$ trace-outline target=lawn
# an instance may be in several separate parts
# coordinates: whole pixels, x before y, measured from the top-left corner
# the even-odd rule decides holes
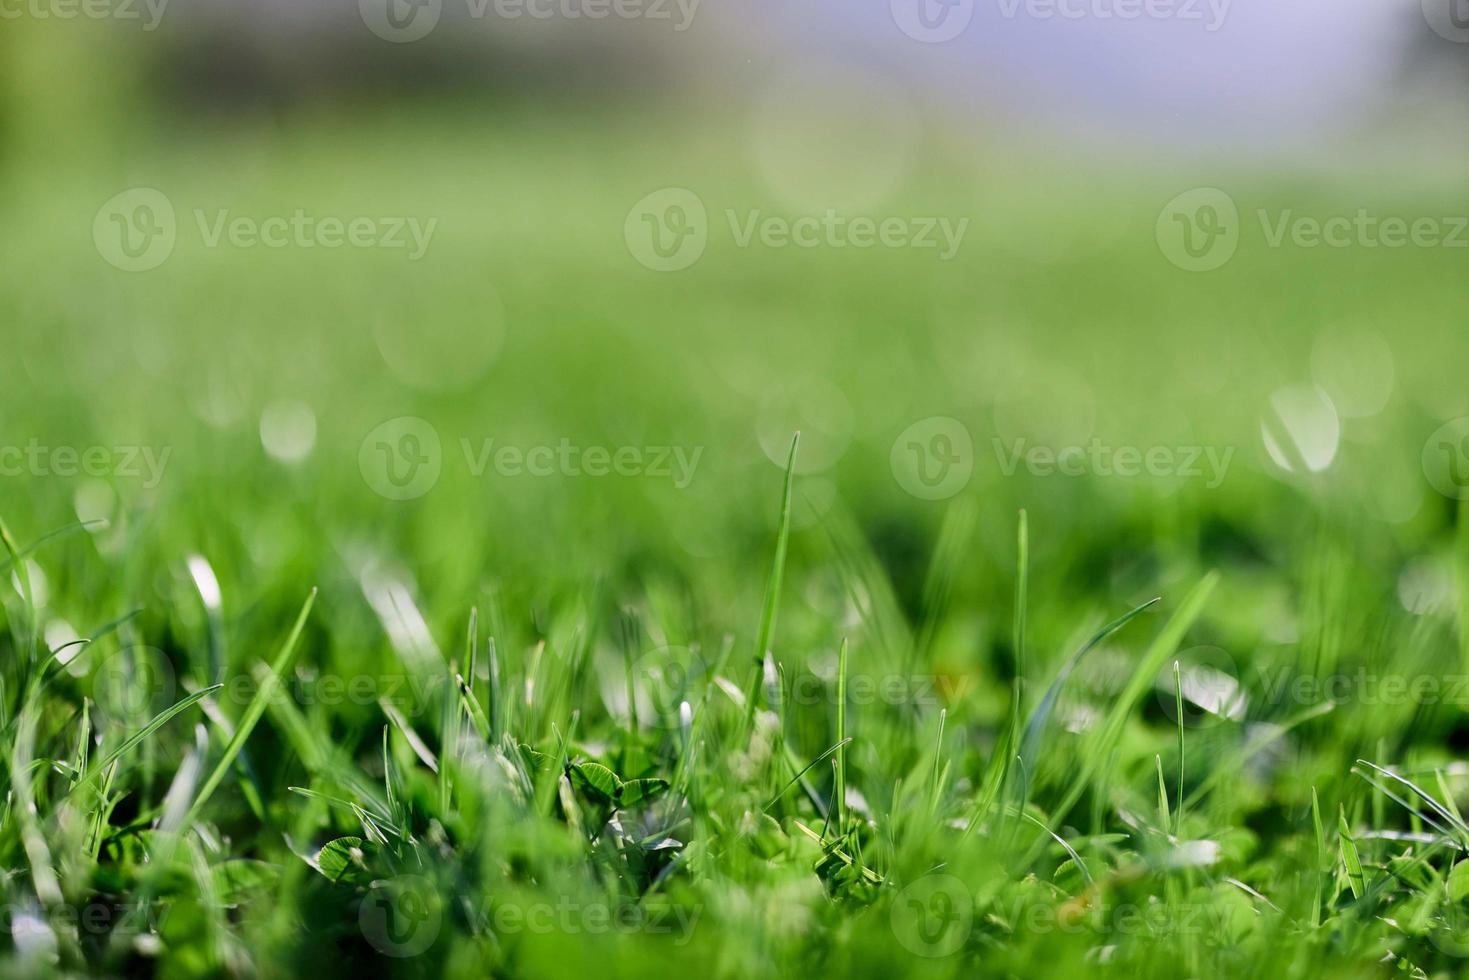
[[[923,144],[904,180],[850,209],[873,227],[826,217],[820,175],[788,166],[781,186],[719,120],[559,109],[358,116],[133,131],[111,153],[59,166],[12,158],[0,208],[11,249],[0,271],[0,514],[6,558],[0,661],[0,856],[6,974],[518,976],[1456,976],[1469,956],[1468,772],[1469,542],[1458,417],[1469,414],[1462,258],[1453,245],[1317,245],[1291,221],[1370,214],[1451,223],[1463,195],[1429,178],[1398,194],[1382,179],[1029,159],[1006,147]],[[1239,208],[1239,250],[1214,271],[1180,270],[1158,238],[1169,199],[1199,186],[1221,188]],[[639,244],[637,202],[673,187],[704,208],[702,254],[671,272]],[[153,188],[174,212],[169,254],[141,272],[111,246],[107,201],[132,188]],[[147,226],[128,198],[121,230]],[[684,228],[663,208],[650,230]]]

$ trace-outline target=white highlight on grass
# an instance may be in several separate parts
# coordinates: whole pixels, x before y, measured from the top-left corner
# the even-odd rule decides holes
[[[1339,416],[1330,397],[1316,385],[1295,385],[1278,390],[1271,396],[1268,409],[1261,421],[1261,433],[1267,452],[1274,463],[1287,473],[1321,472],[1328,468],[1336,457],[1340,442],[1341,428]]]
[[[413,599],[410,589],[403,579],[370,563],[360,572],[359,581],[366,598],[374,610],[388,635],[393,648],[406,663],[415,670],[429,670],[442,669],[443,659],[424,618]]]
[[[308,456],[314,447],[316,438],[316,418],[310,406],[300,401],[282,401],[273,404],[265,409],[260,420],[260,436],[263,447],[270,456],[284,462],[296,462]]]
[[[19,959],[37,966],[43,964],[54,966],[58,956],[58,944],[57,937],[45,918],[36,912],[26,910],[14,914],[10,930]]]
[[[1072,734],[1080,734],[1092,729],[1101,718],[1100,712],[1093,706],[1085,704],[1077,704],[1072,706],[1062,707],[1058,712],[1064,730]]]
[[[1245,715],[1248,702],[1247,696],[1233,676],[1206,664],[1195,664],[1181,669],[1179,679],[1179,687],[1184,698],[1196,706],[1214,715],[1234,720],[1241,720]]]
[[[44,640],[48,650],[54,651],[61,650],[57,655],[57,662],[65,667],[80,654],[85,647],[75,642],[81,638],[67,620],[57,618],[48,621],[44,628]]]
[[[221,608],[221,591],[217,578],[211,565],[202,555],[194,554],[187,559],[187,567],[206,609],[216,613]]]
[[[117,502],[116,493],[110,483],[98,478],[88,478],[79,484],[73,494],[73,508],[79,521],[85,523],[110,520]],[[103,524],[87,528],[92,533],[99,533],[107,528]]]
[[[1219,862],[1222,849],[1218,842],[1209,840],[1193,840],[1180,842],[1169,854],[1166,860],[1167,865],[1172,868],[1209,866]]]
[[[35,608],[46,607],[49,596],[48,581],[42,569],[33,561],[25,560],[25,565],[28,575],[31,597]],[[24,597],[25,593],[22,587],[17,571],[12,571],[11,576],[12,586],[18,596]]]
[[[1452,569],[1443,559],[1435,556],[1418,556],[1407,562],[1398,576],[1397,593],[1399,601],[1405,610],[1416,615],[1427,615],[1450,607],[1454,591]]]

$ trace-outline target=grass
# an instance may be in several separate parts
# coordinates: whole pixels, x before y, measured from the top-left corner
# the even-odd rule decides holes
[[[162,480],[33,472],[1,479],[5,635],[0,640],[0,897],[7,974],[606,976],[698,975],[1454,976],[1469,952],[1465,654],[1465,515],[1426,482],[1420,452],[1437,425],[1463,413],[1463,277],[1451,252],[1265,250],[1257,240],[1220,272],[1191,277],[1167,265],[1152,238],[1157,209],[1182,188],[1217,181],[1248,206],[1343,212],[1375,198],[1375,187],[1303,191],[1297,179],[1162,173],[1080,178],[937,149],[890,211],[982,215],[953,265],[926,255],[737,248],[722,238],[688,271],[660,276],[635,265],[620,239],[627,207],[658,186],[694,187],[711,208],[777,207],[739,151],[741,135],[694,123],[632,146],[604,122],[564,129],[509,116],[463,132],[431,117],[376,126],[298,126],[238,141],[141,139],[116,157],[50,178],[20,164],[2,197],[7,229],[27,246],[1,272],[3,444],[168,449]],[[164,188],[179,209],[438,215],[439,236],[420,264],[376,253],[213,250],[186,239],[159,270],[128,276],[101,263],[88,237],[97,205],[135,183]],[[1393,393],[1379,413],[1345,420],[1338,456],[1324,473],[1281,473],[1259,436],[1272,391],[1316,374],[1344,325],[1390,338]],[[1095,436],[1114,446],[1234,449],[1224,480],[1002,470],[1012,440],[1062,447]],[[506,445],[702,448],[693,477],[474,474],[485,438]],[[890,455],[899,432],[934,415],[958,418],[974,438],[974,474],[960,494],[935,502],[904,493]],[[359,456],[369,431],[400,415],[427,419],[441,442],[438,483],[412,501],[375,494]],[[266,449],[261,415],[306,405],[315,435],[298,459]],[[1390,202],[1401,213],[1447,214],[1453,197],[1428,190]]]

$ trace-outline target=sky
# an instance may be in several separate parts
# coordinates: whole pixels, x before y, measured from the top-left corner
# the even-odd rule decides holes
[[[777,53],[783,41],[803,59],[822,49],[835,59],[865,63],[936,99],[1009,121],[1146,143],[1205,151],[1248,152],[1304,150],[1357,123],[1403,73],[1415,41],[1460,47],[1431,34],[1417,0],[802,0],[741,0],[738,10],[706,0],[723,25],[750,32]],[[940,31],[970,15],[962,31],[947,41],[914,40],[898,26],[914,3],[929,4],[929,24],[940,20],[940,2],[956,3]],[[1120,19],[1129,4],[1146,11],[1151,3],[1156,16]]]

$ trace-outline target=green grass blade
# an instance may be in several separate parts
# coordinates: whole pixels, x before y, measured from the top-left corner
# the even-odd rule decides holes
[[[1076,650],[1064,665],[1040,702],[1026,727],[1020,757],[1027,771],[1033,771],[1041,737],[1067,680],[1085,656],[1105,640],[1143,612],[1161,600],[1155,597],[1137,606],[1097,630],[1081,647]]]
[[[752,727],[758,699],[763,685],[764,663],[774,630],[779,603],[785,564],[790,525],[795,461],[801,433],[796,432],[792,440],[785,472],[775,551],[767,583],[754,653],[753,672],[746,691],[744,731],[749,732]]]
[[[1341,859],[1345,868],[1349,886],[1355,898],[1361,899],[1367,883],[1358,850],[1346,819],[1344,807],[1339,809],[1339,826],[1338,831]]]
[[[221,757],[197,794],[186,815],[184,826],[189,825],[219,786],[253,730],[263,715],[273,694],[269,685],[260,685],[235,729],[234,735],[227,744]],[[313,588],[304,603],[285,641],[271,664],[271,674],[276,683],[281,683],[293,657],[301,633],[316,599],[317,590]]]
[[[75,786],[85,785],[104,772],[115,762],[145,740],[170,720],[191,706],[223,688],[224,684],[217,684],[190,694],[161,712],[140,729],[131,735],[89,769]]]
[[[844,833],[844,825],[846,776],[845,769],[846,721],[848,656],[848,641],[844,638],[840,646],[838,668],[837,737],[839,747],[835,757],[834,807],[837,837]]]

